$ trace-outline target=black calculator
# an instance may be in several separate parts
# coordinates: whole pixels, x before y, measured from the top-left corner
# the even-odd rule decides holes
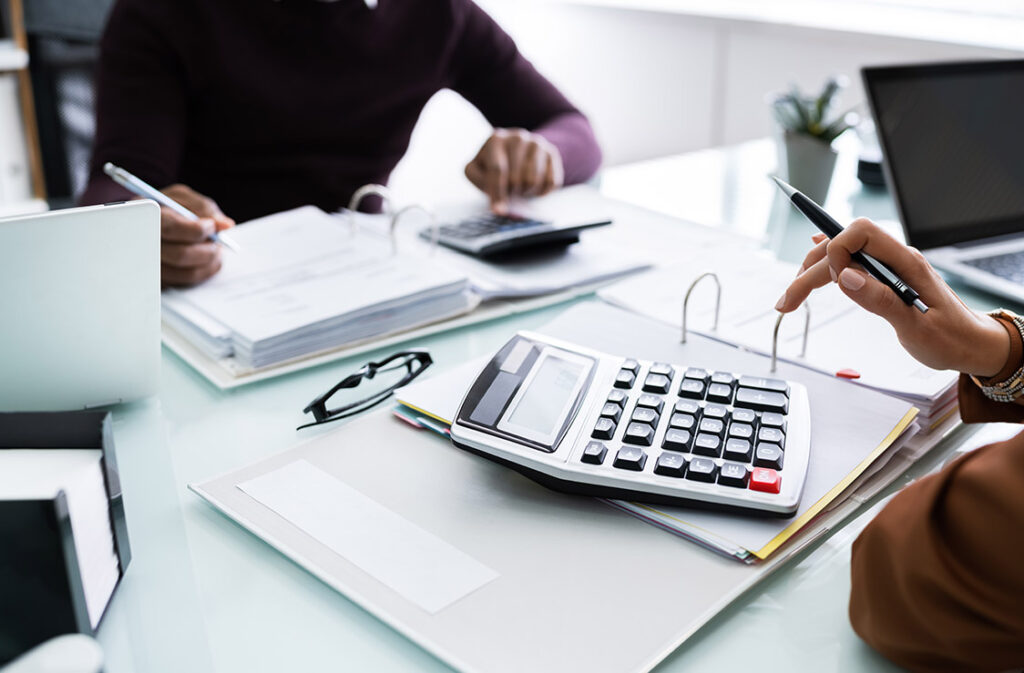
[[[578,241],[580,231],[610,224],[612,220],[603,220],[581,223],[560,223],[516,215],[502,215],[487,213],[471,217],[454,224],[445,224],[439,227],[437,243],[458,251],[480,257],[485,257],[521,250],[569,245]],[[430,240],[433,235],[432,229],[425,229],[419,233],[422,238]]]
[[[517,470],[547,487],[566,492],[660,504],[710,507],[789,517],[797,511],[808,469],[810,446],[810,412],[806,387],[795,382],[738,372],[702,369],[699,363],[654,362],[602,353],[532,333],[520,332],[502,347],[477,376],[461,404],[451,428],[451,440],[457,446]]]

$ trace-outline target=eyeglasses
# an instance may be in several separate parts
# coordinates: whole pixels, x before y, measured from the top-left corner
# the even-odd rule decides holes
[[[356,415],[377,405],[389,398],[396,390],[406,385],[413,380],[432,364],[432,357],[426,351],[403,351],[394,354],[379,362],[370,362],[352,374],[343,379],[329,390],[316,398],[304,408],[303,413],[312,413],[314,421],[296,428],[301,429],[338,420]],[[355,388],[365,380],[371,380],[378,376],[385,382],[386,387],[357,400],[329,410],[327,406],[329,399],[340,391]]]

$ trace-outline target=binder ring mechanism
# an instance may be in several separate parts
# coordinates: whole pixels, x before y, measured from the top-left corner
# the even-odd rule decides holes
[[[786,314],[780,312],[774,326],[772,342],[772,348],[770,368],[770,373],[775,373],[777,368],[777,357],[779,332],[782,321]],[[800,354],[801,359],[806,356],[808,342],[810,321],[811,317],[810,308],[806,301],[802,304],[805,313],[802,341],[802,348]]]
[[[431,224],[431,243],[430,254],[434,253],[438,244],[439,236],[439,224],[436,216],[429,208],[416,204],[410,205],[397,210],[394,209],[393,202],[390,191],[387,187],[377,184],[368,184],[357,189],[351,198],[348,207],[351,225],[350,232],[353,237],[358,231],[358,222],[354,215],[363,199],[369,196],[379,196],[382,200],[384,214],[390,214],[389,236],[393,255],[397,254],[398,250],[396,231],[399,220],[408,213],[418,211],[424,213],[428,218]]]
[[[716,273],[708,271],[703,273],[696,277],[690,285],[685,295],[682,310],[682,325],[681,344],[687,343],[687,323],[688,305],[691,295],[698,284],[705,278],[710,278],[715,282],[716,288],[716,299],[713,325],[712,330],[717,331],[720,313],[721,297],[721,283]]]

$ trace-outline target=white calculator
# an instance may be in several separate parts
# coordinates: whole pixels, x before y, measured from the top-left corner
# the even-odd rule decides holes
[[[797,510],[808,468],[810,445],[810,416],[807,389],[798,383],[735,372],[709,371],[689,363],[652,362],[598,352],[528,332],[520,332],[501,348],[478,375],[461,404],[450,431],[453,444],[517,470],[545,486],[564,492],[661,504],[708,507],[790,517]]]

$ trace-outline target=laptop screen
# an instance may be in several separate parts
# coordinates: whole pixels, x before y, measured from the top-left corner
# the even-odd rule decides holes
[[[862,72],[885,160],[890,190],[894,195],[909,244],[926,249],[1024,231],[1024,60],[1012,60],[874,68],[865,68]]]

